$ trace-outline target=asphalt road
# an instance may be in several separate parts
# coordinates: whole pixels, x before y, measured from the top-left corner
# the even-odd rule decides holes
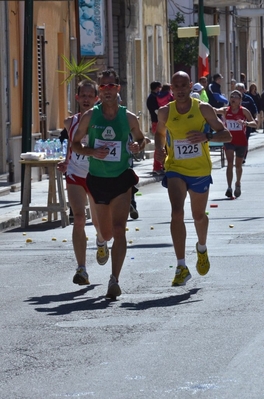
[[[87,261],[91,283],[89,287],[81,288],[72,284],[75,264],[71,241],[71,226],[64,229],[38,220],[33,222],[25,232],[19,228],[0,233],[1,260],[0,265],[1,276],[0,289],[1,308],[0,397],[12,399],[86,398],[109,399],[159,399],[163,398],[260,399],[264,397],[263,365],[264,361],[264,309],[263,305],[264,277],[263,258],[264,218],[263,157],[261,149],[249,153],[242,180],[242,195],[238,200],[225,199],[225,169],[213,169],[214,183],[211,188],[208,209],[210,221],[208,243],[211,268],[207,276],[199,276],[195,269],[196,256],[195,251],[196,237],[192,221],[188,197],[186,201],[185,215],[187,230],[187,243],[186,260],[193,277],[184,288],[170,287],[176,265],[170,234],[170,207],[166,191],[159,183],[141,187],[137,200],[140,217],[137,221],[128,220],[128,250],[120,281],[123,294],[116,302],[109,302],[104,298],[110,273],[110,261],[104,267],[96,264],[95,229],[88,223],[86,229],[88,240]],[[32,243],[25,243],[28,238],[32,239]]]

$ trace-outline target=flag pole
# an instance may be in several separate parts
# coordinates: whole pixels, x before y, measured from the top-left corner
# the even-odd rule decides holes
[[[204,21],[204,9],[203,0],[199,0],[198,19],[199,17],[199,45],[198,66],[198,73],[199,77],[203,76],[207,76],[209,73],[209,62],[208,64],[209,49],[207,33],[207,30]]]

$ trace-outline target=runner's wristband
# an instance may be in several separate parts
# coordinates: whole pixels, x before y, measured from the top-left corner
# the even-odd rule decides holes
[[[206,132],[206,137],[207,141],[210,141],[213,137],[213,133],[212,132],[208,132],[207,134]]]

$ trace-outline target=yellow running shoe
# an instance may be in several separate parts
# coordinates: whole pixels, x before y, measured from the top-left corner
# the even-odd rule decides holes
[[[187,266],[186,267],[182,266],[177,266],[175,276],[172,282],[172,286],[181,286],[185,285],[188,280],[192,277],[189,270]]]
[[[107,242],[105,241],[103,245],[98,245],[98,242],[97,245],[97,252],[96,256],[97,262],[99,265],[103,265],[106,264],[109,258],[109,250],[107,246]]]
[[[196,248],[198,259],[196,265],[197,272],[201,275],[203,276],[207,274],[210,268],[210,263],[208,258],[207,249],[206,251],[202,253],[198,251],[198,243],[196,244]]]

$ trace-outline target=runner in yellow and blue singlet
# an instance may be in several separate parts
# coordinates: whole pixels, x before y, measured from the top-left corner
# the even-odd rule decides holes
[[[177,260],[176,272],[171,285],[176,286],[184,285],[192,277],[185,261],[186,227],[184,221],[184,205],[187,192],[189,193],[193,218],[198,240],[196,244],[197,259],[196,268],[200,276],[208,273],[210,266],[207,251],[206,241],[208,228],[208,218],[205,212],[208,199],[209,187],[212,182],[211,171],[212,166],[208,146],[208,141],[231,142],[231,134],[217,117],[212,107],[208,104],[190,97],[192,87],[189,76],[184,72],[180,71],[173,75],[171,87],[176,101],[171,102],[165,106],[160,108],[158,112],[158,123],[155,138],[155,153],[159,162],[165,161],[165,176],[162,184],[167,187],[172,210],[171,227],[171,233]],[[214,130],[215,134],[210,133],[209,126]]]

